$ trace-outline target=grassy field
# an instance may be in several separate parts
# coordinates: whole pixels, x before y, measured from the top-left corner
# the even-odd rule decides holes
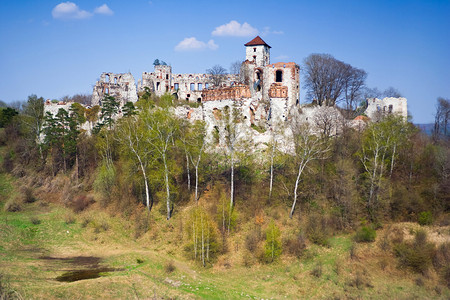
[[[230,238],[229,252],[219,257],[214,265],[206,268],[186,258],[184,250],[185,238],[179,226],[182,214],[176,215],[169,223],[156,213],[149,232],[135,240],[133,227],[129,221],[100,209],[95,205],[86,211],[76,214],[61,205],[39,199],[33,203],[23,204],[20,212],[6,212],[3,207],[11,198],[17,196],[19,183],[8,175],[0,174],[0,269],[4,283],[9,283],[9,290],[13,290],[24,299],[107,299],[111,298],[130,299],[167,298],[190,299],[331,299],[449,299],[450,292],[433,273],[421,275],[397,268],[396,258],[379,250],[378,242],[366,244],[354,244],[350,235],[339,235],[331,238],[329,248],[310,244],[300,259],[284,255],[272,265],[256,262],[247,268],[243,262],[243,235],[237,234]],[[89,269],[106,269],[112,272],[100,272],[97,278],[68,282],[61,282],[56,279],[65,273]],[[448,230],[444,233],[448,239]],[[382,236],[382,229],[377,236]]]

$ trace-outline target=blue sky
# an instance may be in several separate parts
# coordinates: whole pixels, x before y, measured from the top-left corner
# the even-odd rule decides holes
[[[152,71],[154,58],[159,58],[171,64],[175,73],[201,73],[217,63],[229,68],[231,62],[244,59],[245,53],[244,44],[258,34],[271,46],[271,62],[294,61],[301,66],[305,57],[312,53],[327,53],[368,73],[367,85],[383,90],[390,86],[397,88],[408,100],[408,107],[415,123],[432,122],[437,97],[450,98],[450,1],[250,1],[170,1],[154,0],[120,1],[94,0],[52,1],[0,0],[0,100],[8,102],[25,99],[31,94],[53,99],[78,93],[91,93],[93,85],[102,72],[131,72],[137,81],[144,71]]]

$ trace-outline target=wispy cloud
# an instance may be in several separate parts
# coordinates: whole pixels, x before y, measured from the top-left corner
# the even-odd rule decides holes
[[[275,56],[275,60],[279,60],[280,61],[285,60],[289,58],[289,56],[285,55],[280,55],[276,57]]]
[[[72,2],[62,2],[54,7],[52,11],[52,14],[53,18],[57,19],[61,19],[65,20],[70,19],[83,19],[88,18],[92,16],[92,13],[89,12],[81,9],[74,3]]]
[[[90,12],[82,9],[76,4],[72,2],[68,1],[69,2],[63,2],[55,6],[52,11],[52,15],[54,19],[69,20],[84,19],[92,17],[94,14],[113,15],[114,13],[108,6],[106,3],[94,9],[94,12]]]
[[[283,31],[271,30],[272,29],[268,26],[267,26],[263,28],[263,32],[261,34],[262,36],[266,36],[270,34],[281,35],[285,33]]]
[[[175,50],[178,51],[189,51],[202,50],[206,49],[215,50],[219,47],[212,39],[210,40],[206,43],[202,41],[197,40],[195,37],[188,37],[183,40],[175,46]]]
[[[242,24],[234,20],[233,20],[228,23],[217,27],[215,29],[212,33],[213,36],[227,36],[246,37],[256,35],[258,34],[258,30],[249,24],[245,22]]]
[[[104,4],[100,6],[96,8],[95,7],[94,13],[108,15],[112,15],[115,13],[106,5],[108,4]]]

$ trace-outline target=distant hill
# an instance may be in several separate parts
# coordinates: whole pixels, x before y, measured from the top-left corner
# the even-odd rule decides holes
[[[428,123],[426,124],[413,124],[419,129],[426,134],[431,136],[434,128],[434,123]]]

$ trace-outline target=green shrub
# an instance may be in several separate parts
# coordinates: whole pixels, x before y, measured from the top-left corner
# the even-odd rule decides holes
[[[97,176],[94,183],[94,187],[95,191],[99,193],[103,196],[107,198],[109,198],[111,194],[111,191],[114,185],[115,181],[115,170],[113,166],[109,166],[108,164],[104,162],[100,167],[98,171]]]
[[[171,273],[175,271],[176,269],[175,265],[173,261],[170,261],[165,264],[164,268],[166,272],[167,273]]]
[[[421,225],[431,225],[433,221],[432,213],[429,211],[424,211],[420,213],[418,217],[418,223]]]
[[[394,245],[394,253],[398,258],[400,267],[405,267],[409,268],[415,272],[424,274],[428,269],[431,264],[433,258],[435,253],[435,249],[434,244],[427,242],[427,237],[425,231],[418,231],[413,242],[402,242],[398,244]]]
[[[373,227],[369,226],[363,226],[357,231],[354,237],[354,240],[357,242],[374,242],[376,237],[376,231]]]
[[[211,263],[218,253],[220,248],[218,242],[215,225],[204,208],[200,206],[197,206],[191,210],[189,221],[186,225],[189,241],[185,248],[185,250],[189,256],[193,259],[201,262],[204,267],[207,263]]]
[[[34,216],[30,218],[30,222],[34,225],[39,225],[41,222],[41,220]]]
[[[311,215],[307,226],[307,230],[308,239],[312,242],[318,245],[326,247],[330,247],[329,239],[330,235],[330,230],[327,225],[327,221],[325,217],[318,215]]]
[[[282,251],[281,241],[280,238],[281,234],[279,229],[273,221],[272,220],[266,232],[266,238],[264,250],[264,257],[267,262],[272,262],[280,256]]]
[[[20,199],[15,198],[11,198],[8,202],[6,202],[4,206],[4,210],[8,212],[17,212],[22,210],[22,206],[19,200]]]
[[[283,249],[289,254],[298,258],[299,258],[303,255],[306,248],[306,240],[303,234],[299,234],[293,237],[289,238],[288,238],[283,241]]]

